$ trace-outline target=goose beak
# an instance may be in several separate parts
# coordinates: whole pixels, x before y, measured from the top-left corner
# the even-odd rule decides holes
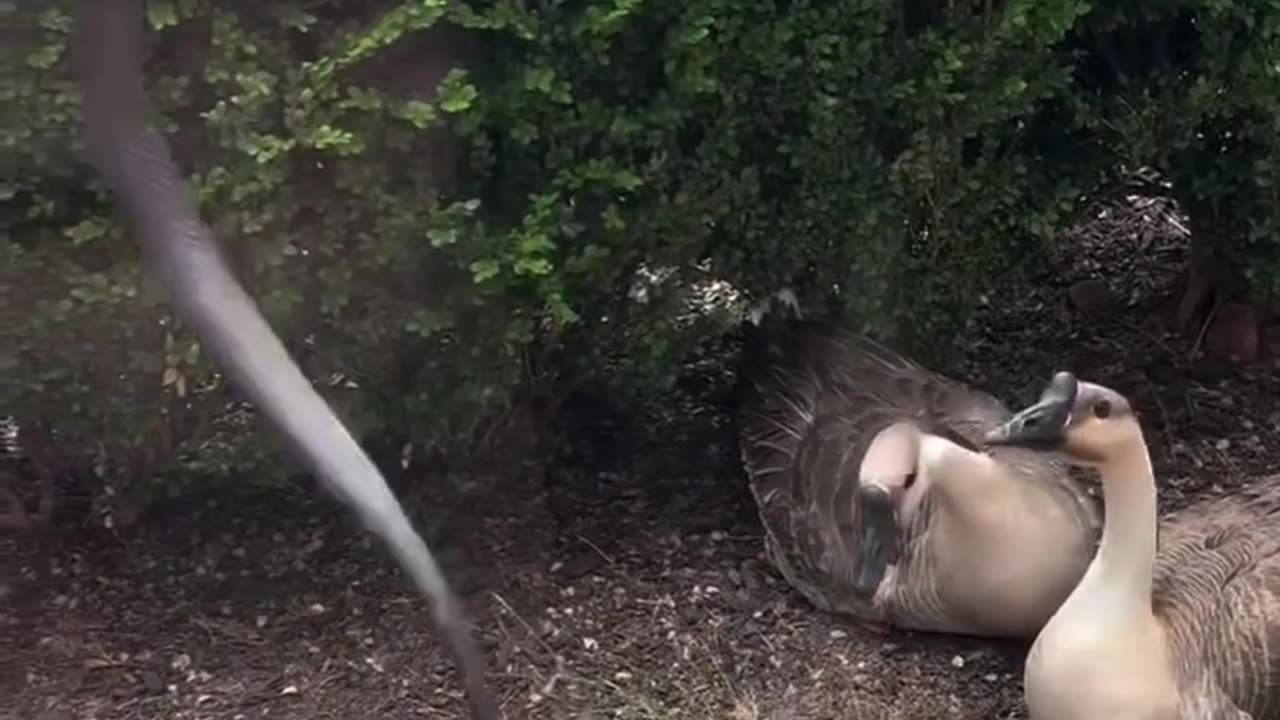
[[[865,599],[874,596],[890,564],[896,560],[897,537],[898,533],[896,519],[894,494],[884,486],[877,484],[866,484],[859,488],[857,497],[861,534],[858,551],[859,561],[853,585],[854,592]]]
[[[1078,391],[1078,381],[1071,372],[1062,371],[1057,373],[1042,393],[1038,402],[1018,412],[1010,418],[984,435],[984,446],[1014,446],[1045,450],[1057,448],[1063,443]]]

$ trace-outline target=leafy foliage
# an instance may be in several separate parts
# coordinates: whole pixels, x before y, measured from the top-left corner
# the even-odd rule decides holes
[[[1100,5],[1073,32],[1072,45],[1083,59],[1076,70],[1078,117],[1117,169],[1154,168],[1169,184],[1168,192],[1188,211],[1196,237],[1217,243],[1241,289],[1270,294],[1280,291],[1280,249],[1277,245],[1277,171],[1280,155],[1280,15],[1280,3],[1221,0],[1181,0],[1177,2],[1137,2],[1122,6]]]
[[[204,0],[148,1],[151,98],[227,255],[277,328],[359,433],[396,452],[407,440],[454,458],[535,431],[568,388],[593,378],[617,393],[662,386],[682,348],[731,322],[732,315],[680,313],[697,284],[722,278],[755,298],[785,284],[874,332],[925,351],[945,349],[975,297],[1015,272],[1118,167],[1151,165],[1173,179],[1174,192],[1247,258],[1269,257],[1275,219],[1278,4],[1203,0],[1112,6],[1077,0],[988,2],[704,0],[682,3],[597,0],[569,3],[295,0],[234,8]],[[79,154],[78,92],[68,68],[68,1],[14,12],[15,81],[1,87],[0,161],[17,171],[0,181],[4,233],[0,262],[0,407],[51,423],[71,443],[115,459],[154,439],[155,417],[180,430],[167,457],[214,464],[252,459],[243,424],[232,424],[227,454],[208,449],[231,400],[221,378],[143,280],[136,249]]]

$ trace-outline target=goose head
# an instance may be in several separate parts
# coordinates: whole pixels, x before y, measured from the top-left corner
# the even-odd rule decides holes
[[[922,469],[927,472],[920,461],[925,434],[916,424],[908,422],[896,422],[879,431],[873,438],[864,454],[859,470],[859,487],[864,494],[882,495],[891,501],[898,522],[905,525],[911,521],[918,509],[924,485],[920,483]]]
[[[1015,446],[1061,454],[1070,463],[1085,467],[1098,467],[1127,449],[1142,444],[1142,433],[1136,414],[1124,396],[1104,386],[1080,380],[1071,372],[1061,371],[1056,373],[1036,403],[1022,410],[986,434],[984,441],[987,446]]]
[[[857,502],[859,508],[861,536],[858,548],[859,565],[853,588],[863,596],[872,596],[876,591],[888,566],[897,561],[899,528],[909,525],[918,513],[925,489],[928,485],[929,467],[921,461],[930,440],[937,439],[924,433],[915,423],[896,422],[880,430],[873,438],[864,454],[859,468]]]

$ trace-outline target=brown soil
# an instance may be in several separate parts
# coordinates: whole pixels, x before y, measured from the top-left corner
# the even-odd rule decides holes
[[[508,717],[663,719],[1025,718],[1020,702],[1020,645],[900,632],[882,636],[816,611],[785,586],[761,560],[761,531],[740,471],[724,394],[729,382],[720,362],[705,360],[642,435],[593,418],[594,454],[576,450],[541,477],[485,490],[467,503],[438,499],[425,512],[438,520],[437,546],[450,539],[451,572],[466,592]],[[347,513],[309,487],[273,492],[229,487],[152,509],[143,533],[126,545],[64,541],[51,547],[9,538],[0,550],[12,559],[10,592],[0,597],[0,696],[10,717],[38,719],[212,718],[460,718],[466,715],[450,662],[434,639],[427,611],[380,549],[354,529]],[[1170,238],[1094,232],[1087,262],[1057,267],[1052,284],[980,301],[960,359],[947,371],[998,391],[1011,405],[1030,401],[1053,370],[1063,366],[1129,393],[1145,420],[1167,509],[1231,488],[1240,477],[1276,468],[1280,433],[1280,378],[1273,367],[1238,368],[1191,357],[1194,343],[1165,333],[1168,312],[1142,297],[1163,297],[1180,256]],[[1066,286],[1097,271],[1115,287],[1118,304],[1089,315],[1070,308]]]

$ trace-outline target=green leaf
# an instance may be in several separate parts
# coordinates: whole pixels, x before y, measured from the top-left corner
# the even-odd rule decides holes
[[[146,0],[146,17],[153,30],[160,30],[177,25],[179,20],[177,11],[173,3],[168,0]]]
[[[60,61],[62,57],[64,47],[59,44],[35,48],[30,51],[25,60],[26,65],[31,68],[38,70],[47,70],[56,66]]]
[[[98,239],[105,237],[107,233],[107,226],[97,218],[88,218],[68,228],[63,232],[71,241],[73,246],[81,246]]]
[[[457,243],[458,239],[458,234],[455,228],[449,227],[447,228],[433,228],[428,231],[427,236],[432,247],[439,248],[453,245]]]
[[[517,260],[513,268],[517,275],[532,276],[545,276],[549,274],[553,267],[548,259],[540,257],[525,257]]]
[[[554,85],[556,74],[554,69],[545,67],[538,67],[525,69],[523,84],[526,89],[539,91],[550,94]]]
[[[478,96],[478,90],[468,82],[466,70],[455,68],[449,71],[441,81],[438,87],[440,108],[444,111],[451,114],[457,114],[468,110],[472,105]]]
[[[412,100],[399,107],[397,111],[398,116],[408,121],[419,129],[426,129],[432,126],[437,119],[437,115],[435,106],[427,102]]]
[[[495,259],[484,259],[472,262],[469,267],[473,275],[473,282],[477,284],[482,284],[495,277],[500,273],[500,267],[499,262]]]

